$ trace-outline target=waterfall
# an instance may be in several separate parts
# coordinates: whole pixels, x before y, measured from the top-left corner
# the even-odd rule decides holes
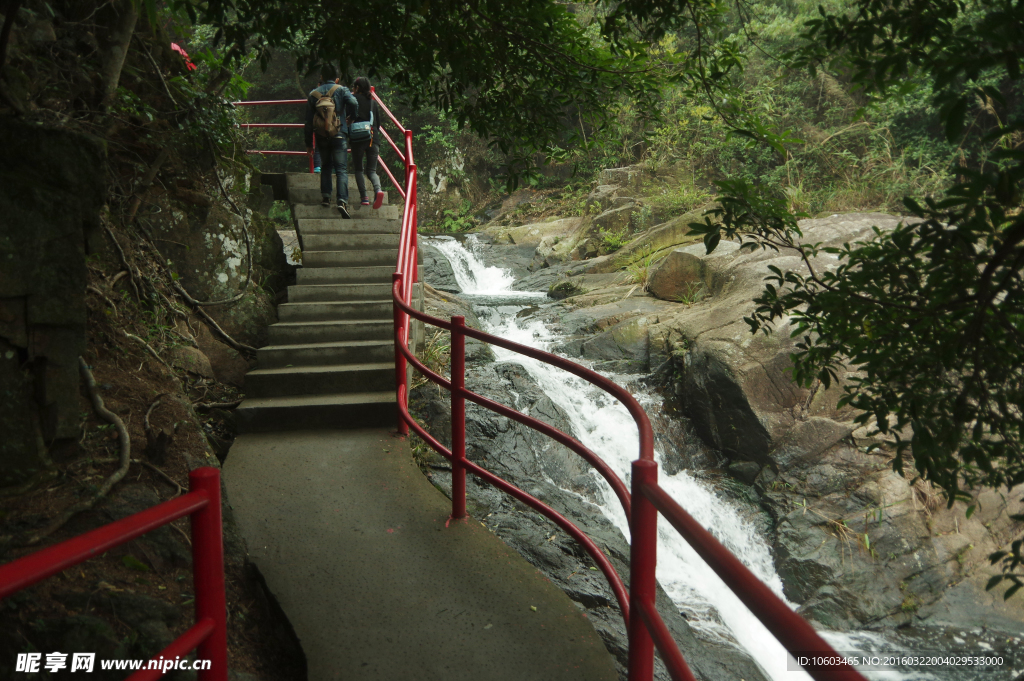
[[[809,681],[807,673],[787,669],[787,651],[667,522],[659,521],[657,579],[700,637],[742,647],[760,666],[772,681]],[[622,404],[600,389],[555,367],[492,345],[497,360],[515,362],[524,367],[550,399],[562,409],[571,423],[573,435],[605,460],[628,485],[631,462],[638,457],[639,439],[635,423]],[[661,472],[658,483],[784,601],[781,580],[776,571],[768,544],[738,506],[718,496],[712,486],[683,470],[670,477]],[[448,256],[460,287],[470,294],[522,296],[510,289],[514,277],[500,268],[484,266],[476,256],[453,239],[432,238],[428,241]],[[476,305],[474,309],[486,332],[546,351],[559,340],[542,321],[516,318],[523,307],[506,302],[502,305]],[[863,650],[900,650],[892,641],[868,632],[821,632],[839,652]],[[623,509],[604,479],[592,471],[604,494],[603,513],[629,538],[629,530]],[[924,680],[937,678],[924,672],[862,672],[870,679]],[[659,399],[642,391],[636,396],[648,410],[655,408]],[[661,465],[661,452],[654,452]]]
[[[457,282],[463,292],[471,294],[495,294],[508,292],[515,279],[508,270],[498,267],[487,267],[469,250],[452,237],[432,237],[425,241],[443,253],[451,265]],[[470,243],[471,247],[475,245],[475,235],[470,235],[467,239]]]

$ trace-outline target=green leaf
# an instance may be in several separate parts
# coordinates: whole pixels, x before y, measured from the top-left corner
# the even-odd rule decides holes
[[[717,247],[721,239],[721,235],[720,230],[706,235],[703,240],[705,245],[707,254],[712,253]]]
[[[147,565],[129,554],[122,557],[122,563],[130,569],[142,572],[147,572],[151,570]]]

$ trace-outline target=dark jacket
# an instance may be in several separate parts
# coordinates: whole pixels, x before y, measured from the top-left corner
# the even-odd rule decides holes
[[[357,113],[354,117],[353,121],[369,121],[371,110],[373,115],[373,128],[374,140],[379,139],[379,132],[381,121],[381,116],[378,105],[369,95],[361,92],[354,95],[357,101],[358,107]]]
[[[348,131],[348,125],[347,118],[353,117],[356,113],[358,105],[357,100],[346,87],[342,86],[335,91],[333,96],[336,112],[341,121],[340,133],[347,135]],[[313,138],[313,121],[317,100],[311,92],[308,98],[308,103],[304,130],[306,147],[312,146]],[[336,83],[328,82],[318,87],[314,90],[326,94]]]

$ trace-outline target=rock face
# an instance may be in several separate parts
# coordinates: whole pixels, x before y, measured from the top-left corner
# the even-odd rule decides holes
[[[152,189],[147,197],[147,208],[152,214],[148,222],[163,256],[171,262],[170,268],[193,298],[204,301],[232,299],[245,287],[250,267],[252,277],[245,296],[229,304],[206,307],[207,312],[237,341],[256,346],[263,344],[265,328],[276,321],[275,300],[260,286],[254,285],[258,280],[273,291],[282,291],[295,267],[288,265],[280,236],[268,221],[253,219],[252,211],[243,205],[238,206],[246,218],[236,213],[234,207],[224,201],[217,185],[205,186],[202,182],[194,181],[195,186],[176,186],[173,193]],[[230,191],[231,177],[224,184]]]
[[[579,527],[600,546],[624,578],[628,580],[628,546],[623,536],[593,503],[600,492],[581,458],[535,431],[471,403],[467,407],[467,457],[553,507]],[[602,574],[591,569],[593,562],[585,552],[547,519],[489,486],[478,484],[471,476],[467,484],[470,513],[518,551],[560,587],[583,609],[620,665],[620,676],[625,677],[627,641],[617,602]],[[517,363],[498,363],[472,367],[467,374],[467,387],[486,397],[515,407],[564,431],[572,432],[566,417]],[[750,659],[733,649],[697,641],[685,620],[659,587],[656,605],[697,678],[709,681],[762,681],[763,677]],[[440,397],[430,385],[415,390],[412,403],[419,418],[431,425],[431,432],[448,445],[451,421],[447,396]],[[449,495],[451,479],[437,456],[432,481]],[[659,659],[655,678],[669,679]]]
[[[649,327],[651,366],[703,441],[727,457],[730,472],[740,481],[754,482],[763,505],[776,521],[776,564],[790,599],[801,605],[801,613],[827,627],[841,629],[872,624],[956,624],[967,627],[980,614],[957,604],[983,595],[983,584],[990,570],[984,557],[1021,531],[1006,518],[1006,504],[1019,509],[1021,491],[1003,497],[985,492],[979,500],[986,509],[986,520],[967,518],[962,503],[946,509],[934,490],[922,483],[914,484],[890,470],[891,451],[868,455],[866,446],[872,443],[866,429],[855,430],[853,410],[836,408],[842,386],[801,388],[788,377],[794,345],[788,322],[780,324],[772,335],[752,336],[742,317],[751,313],[771,264],[784,271],[803,267],[797,256],[782,252],[739,252],[734,244],[723,244],[709,256],[701,243],[676,249],[655,271],[656,294],[667,297],[688,281],[701,281],[711,296],[672,314],[661,311],[659,322]],[[871,238],[873,226],[890,229],[900,219],[883,214],[853,214],[800,222],[805,241],[834,245]],[[1024,632],[1024,613],[1014,604],[985,609],[985,621],[1006,631]],[[836,267],[838,260],[824,254],[813,264],[820,270]]]
[[[454,272],[448,259],[436,248],[424,242],[419,244],[419,251],[422,255],[422,263],[420,267],[420,278],[437,290],[458,294],[461,290],[456,280]]]
[[[15,483],[38,468],[37,441],[78,436],[79,414],[79,357],[85,349],[86,296],[86,255],[92,250],[104,247],[98,213],[105,196],[101,147],[92,139],[64,131],[49,130],[5,117],[0,122],[0,254],[0,434],[0,485]]]

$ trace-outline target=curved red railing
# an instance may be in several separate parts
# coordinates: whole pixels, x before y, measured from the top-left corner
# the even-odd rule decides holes
[[[223,555],[221,493],[219,469],[204,466],[189,473],[190,492],[141,512],[0,566],[0,600],[36,583],[180,518],[191,515],[191,532],[196,623],[160,653],[159,660],[174,660],[196,650],[198,659],[211,660],[210,669],[198,671],[198,681],[228,681],[225,584]],[[128,681],[154,681],[164,675],[165,670],[144,668],[128,677]]]
[[[628,391],[603,376],[566,359],[465,326],[464,317],[454,316],[448,321],[425,314],[413,308],[413,288],[417,278],[417,168],[413,157],[412,136],[373,91],[371,95],[405,139],[403,151],[381,130],[405,165],[404,208],[396,269],[393,278],[395,373],[399,433],[406,436],[411,429],[452,464],[452,518],[466,517],[466,472],[470,473],[537,510],[574,538],[591,556],[608,581],[618,601],[629,633],[629,681],[650,681],[653,677],[655,647],[675,681],[693,681],[694,676],[655,607],[656,579],[657,516],[660,512],[792,655],[837,655],[809,624],[780,599],[657,484],[657,466],[653,454],[653,431],[645,411]],[[628,591],[614,567],[597,545],[569,520],[539,500],[466,458],[465,419],[466,399],[545,434],[580,455],[610,484],[630,521],[630,586]],[[465,337],[502,347],[557,367],[582,378],[618,399],[635,419],[639,433],[638,459],[632,463],[632,492],[598,455],[574,438],[542,422],[465,388]],[[408,411],[408,365],[451,393],[451,449],[446,448],[417,422]],[[451,379],[447,379],[427,368],[409,348],[411,318],[451,332]],[[804,668],[817,681],[864,681],[864,677],[852,667],[821,666]]]

